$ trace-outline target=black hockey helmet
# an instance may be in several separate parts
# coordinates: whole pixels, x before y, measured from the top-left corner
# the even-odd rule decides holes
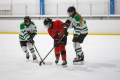
[[[52,23],[52,19],[48,18],[47,17],[44,21],[44,25],[48,25],[48,24]]]
[[[24,23],[27,22],[31,22],[31,18],[29,16],[25,16],[24,19]]]
[[[76,10],[74,6],[70,6],[67,10],[68,14],[70,12],[76,12]]]

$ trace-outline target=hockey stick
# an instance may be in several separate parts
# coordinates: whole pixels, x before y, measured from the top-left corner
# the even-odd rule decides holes
[[[43,62],[50,53],[55,47],[53,47],[50,51],[45,57],[42,61],[40,61],[39,65],[41,66]],[[63,39],[65,35],[63,35],[61,39],[57,42],[57,44]]]
[[[34,46],[34,47],[39,56],[42,62],[42,59],[35,45]],[[45,65],[44,61],[43,64]]]
[[[52,62],[43,62],[44,65],[52,65]],[[34,46],[34,47],[39,56],[42,62],[42,59],[35,45]],[[39,61],[35,61],[33,62],[40,63],[40,61]]]

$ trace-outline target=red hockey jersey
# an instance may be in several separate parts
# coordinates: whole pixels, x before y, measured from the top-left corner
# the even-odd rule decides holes
[[[60,37],[56,39],[59,39],[64,35],[63,30],[64,28],[68,28],[67,25],[65,25],[62,21],[58,20],[54,21],[53,22],[53,27],[49,29],[48,27],[48,32],[50,36],[54,39],[55,35],[56,36],[55,32],[58,31],[62,32],[61,33],[61,34],[57,36]]]

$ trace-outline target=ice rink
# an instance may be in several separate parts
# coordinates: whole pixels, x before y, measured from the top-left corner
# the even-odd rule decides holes
[[[85,64],[83,65],[73,65],[73,63],[72,62],[75,56],[75,53],[73,48],[72,37],[74,36],[70,35],[68,37],[66,49],[67,53],[67,57],[68,67],[65,67],[65,68],[60,65],[62,62],[61,58],[58,65],[57,65],[54,63],[55,59],[54,51],[53,50],[47,58],[46,58],[45,62],[51,62],[54,64],[50,65],[45,65],[39,66],[39,64],[37,63],[32,62],[32,55],[30,56],[30,60],[28,60],[25,58],[25,54],[20,47],[19,38],[18,34],[0,34],[0,80],[120,80],[120,36],[114,35],[88,35],[85,39],[83,44],[81,44],[85,57]],[[35,44],[42,58],[44,58],[49,51],[50,51],[53,46],[53,39],[48,35],[42,35],[38,34],[35,38]],[[38,59],[40,60],[38,55],[36,54]]]

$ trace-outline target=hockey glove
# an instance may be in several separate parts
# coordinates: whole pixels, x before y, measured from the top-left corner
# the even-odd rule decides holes
[[[36,33],[32,33],[29,31],[27,31],[30,36],[31,40],[32,39],[35,37]]]
[[[35,37],[36,33],[33,33],[29,36],[33,39]]]
[[[60,44],[57,42],[60,40],[54,40],[54,47],[59,47]]]
[[[75,33],[72,41],[75,42],[77,42],[78,38],[78,35],[76,34]]]
[[[29,31],[26,32],[30,35],[31,35],[31,32]]]
[[[32,43],[32,46],[34,44],[34,40],[33,40],[29,43]]]
[[[66,20],[65,22],[69,28],[69,25],[70,27],[71,21],[70,20]]]
[[[67,28],[64,28],[63,31],[65,36],[68,36]]]

